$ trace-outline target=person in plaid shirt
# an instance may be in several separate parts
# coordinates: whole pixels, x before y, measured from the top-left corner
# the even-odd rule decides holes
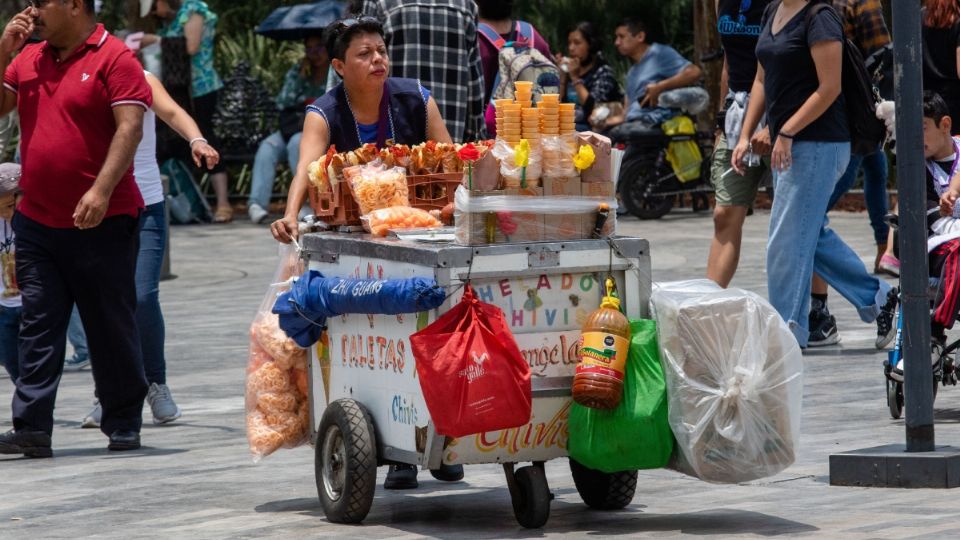
[[[477,38],[477,9],[474,0],[364,0],[361,14],[379,19],[383,25],[392,66],[391,76],[418,79],[430,90],[435,99],[452,138],[458,142],[477,140],[486,137],[483,121],[483,80]]]
[[[837,183],[830,199],[828,208],[832,208],[840,198],[852,187],[861,168],[864,172],[864,197],[877,246],[874,273],[881,272],[881,262],[893,257],[891,244],[888,238],[892,234],[883,218],[888,213],[888,196],[886,187],[888,176],[888,164],[886,155],[881,147],[874,152],[866,156],[852,155],[846,172]],[[889,44],[891,40],[884,18],[880,0],[833,0],[834,7],[841,17],[845,36],[858,48],[865,59]],[[808,323],[811,333],[808,346],[821,346],[835,344],[840,340],[835,319],[827,310],[827,283],[814,274],[811,291],[811,309]]]
[[[840,15],[843,23],[845,35],[857,46],[865,59],[883,47],[891,43],[890,35],[883,16],[883,10],[880,0],[833,0],[834,7]]]

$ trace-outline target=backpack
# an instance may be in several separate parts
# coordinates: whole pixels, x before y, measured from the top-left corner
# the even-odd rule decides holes
[[[533,101],[539,101],[539,96],[545,93],[559,93],[560,81],[559,70],[555,64],[534,47],[534,27],[527,22],[517,20],[516,25],[516,35],[526,41],[526,46],[517,46],[515,42],[507,42],[491,27],[483,22],[478,24],[478,32],[499,51],[499,70],[494,80],[490,105],[496,99],[514,99],[514,81],[533,81]]]
[[[211,218],[211,211],[209,206],[187,165],[179,159],[171,158],[164,162],[160,168],[161,174],[167,176],[169,180],[169,193],[166,197],[166,202],[170,209],[172,223],[185,224],[200,222],[209,222]]]
[[[893,48],[892,44],[887,44],[873,53],[864,61],[866,69],[871,76],[874,85],[879,90],[879,94],[883,100],[894,100],[894,67]]]
[[[886,129],[884,124],[876,115],[876,106],[881,99],[879,91],[874,84],[874,80],[867,70],[863,57],[856,45],[845,37],[842,43],[843,56],[841,88],[846,104],[846,109],[851,140],[851,153],[857,155],[868,155],[874,153],[886,138]],[[807,28],[815,15],[826,9],[834,10],[830,3],[824,2],[811,7],[806,17]]]

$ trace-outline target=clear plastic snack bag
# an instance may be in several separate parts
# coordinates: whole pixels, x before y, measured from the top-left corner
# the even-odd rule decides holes
[[[255,462],[281,448],[291,448],[305,444],[309,433],[309,406],[304,383],[308,358],[307,351],[297,346],[278,325],[278,317],[270,312],[278,295],[288,289],[289,278],[303,274],[303,266],[295,246],[281,244],[279,262],[271,284],[250,327],[250,345],[247,369],[245,398],[247,437]]]

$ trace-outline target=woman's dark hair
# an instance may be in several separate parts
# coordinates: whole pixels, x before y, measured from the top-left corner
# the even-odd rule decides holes
[[[478,10],[479,17],[483,19],[495,21],[512,19],[514,0],[475,0]]]
[[[587,21],[583,21],[576,24],[567,34],[577,31],[582,35],[588,46],[588,51],[585,65],[591,64],[596,61],[599,63],[605,62],[602,55],[603,41],[601,34],[597,30],[593,23]]]
[[[165,1],[170,9],[176,12],[182,7],[182,1],[180,0],[165,0]]]
[[[938,93],[931,91],[925,91],[923,97],[923,116],[932,120],[939,126],[941,120],[945,117],[950,117],[949,109],[943,98]]]
[[[957,0],[927,0],[925,18],[923,22],[927,27],[938,28],[949,28],[956,24],[960,19],[960,2]]]
[[[382,38],[386,37],[382,25],[376,18],[369,17],[343,19],[332,23],[326,30],[327,39],[326,44],[328,52],[331,57],[344,61],[346,52],[353,38],[361,34],[378,34]]]

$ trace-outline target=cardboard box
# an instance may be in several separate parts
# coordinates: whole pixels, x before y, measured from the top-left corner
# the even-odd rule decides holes
[[[595,160],[592,166],[581,172],[581,178],[584,183],[612,183],[612,152],[610,139],[602,135],[592,132],[582,132],[577,134],[578,145],[590,145],[593,149],[595,156]]]
[[[473,212],[456,214],[456,234],[458,243],[465,245],[475,245],[542,241],[544,232],[544,219],[542,214],[523,212]],[[509,190],[480,192],[476,191],[470,192],[471,197],[511,195],[509,196],[521,196],[542,197],[543,192],[542,188],[529,188]],[[505,234],[502,224],[506,219],[510,234]],[[489,232],[493,233],[492,239]]]
[[[576,240],[583,238],[582,214],[568,212],[556,214],[544,214],[544,241],[550,241]],[[580,196],[582,191],[580,177],[576,176],[544,178],[544,196]]]
[[[478,245],[494,243],[502,243],[506,241],[505,237],[494,227],[492,226],[493,238],[488,238],[488,214],[477,212],[468,213],[455,210],[455,231],[457,242],[463,245]],[[496,196],[505,196],[505,191],[479,191],[475,190],[469,192],[471,197]],[[495,219],[495,215],[490,215],[489,219]]]
[[[483,157],[472,165],[473,171],[473,189],[479,191],[495,190],[499,187],[501,182],[500,173],[500,164],[491,151],[487,151]],[[468,186],[468,178],[467,167],[465,163],[462,182],[464,186]]]
[[[526,212],[510,212],[508,217],[516,226],[516,230],[510,235],[506,235],[508,238],[507,242],[536,242],[544,240],[544,218],[543,214]],[[543,197],[544,193],[544,188],[538,187],[536,188],[527,188],[511,189],[505,190],[507,195],[516,196]]]

